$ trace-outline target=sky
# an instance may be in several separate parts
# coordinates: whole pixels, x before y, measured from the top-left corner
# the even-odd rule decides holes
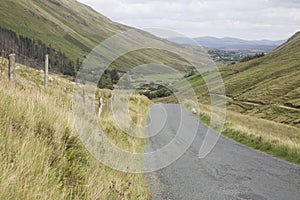
[[[292,36],[295,32],[300,31],[300,0],[78,0],[78,1],[90,6],[102,14],[114,21],[134,27],[142,29],[147,28],[160,28],[174,31],[189,37],[211,36],[218,37],[234,37],[252,40],[262,39],[277,40],[286,39]]]

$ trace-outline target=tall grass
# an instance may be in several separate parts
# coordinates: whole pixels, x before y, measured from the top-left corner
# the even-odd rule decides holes
[[[73,125],[74,121],[72,112],[71,95],[65,88],[72,88],[72,82],[53,74],[55,80],[46,91],[42,86],[42,74],[36,70],[24,67],[17,71],[15,89],[10,89],[7,79],[7,66],[0,66],[5,75],[0,75],[0,190],[0,199],[149,199],[149,193],[146,178],[141,174],[129,174],[116,171],[101,164],[89,154],[79,139]],[[109,134],[119,133],[115,139],[120,145],[140,152],[143,141],[130,141],[122,140],[126,135],[108,120],[103,122]],[[141,97],[143,104],[150,105],[147,99]],[[132,109],[132,115],[138,115],[136,109]]]
[[[262,119],[247,115],[246,115],[231,111],[227,111],[226,123],[221,133],[239,142],[246,145],[292,162],[300,164],[300,129],[296,127],[274,122],[269,120]],[[199,116],[200,120],[208,125],[210,124],[210,117],[209,106],[204,105],[200,105],[200,111]]]

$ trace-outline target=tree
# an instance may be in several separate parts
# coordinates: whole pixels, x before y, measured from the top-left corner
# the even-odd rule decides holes
[[[55,51],[51,44],[47,45],[40,40],[37,41],[21,35],[18,35],[14,32],[10,30],[0,27],[0,51],[3,50],[5,55],[12,53],[16,53],[16,59],[23,64],[28,65],[32,65],[36,67],[43,67],[44,60],[45,54],[49,54],[50,60],[50,70],[55,70],[55,71],[74,76],[76,71],[78,67],[74,65],[74,60],[67,57],[63,52],[59,51]]]
[[[113,69],[110,74],[111,78],[113,84],[116,84],[119,80],[120,78],[118,73],[116,69]]]
[[[255,59],[265,56],[265,53],[257,53],[254,55],[250,55],[246,56],[243,58],[242,58],[240,62],[245,62]]]

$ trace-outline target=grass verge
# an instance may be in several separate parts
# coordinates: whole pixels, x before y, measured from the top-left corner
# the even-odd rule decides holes
[[[230,111],[227,111],[226,122],[224,127],[222,131],[222,134],[236,141],[245,145],[259,150],[294,163],[300,164],[300,132],[299,128],[282,124],[267,120],[257,118]],[[198,116],[200,120],[204,123],[208,125],[210,124],[210,115],[207,109],[203,109]],[[201,108],[206,108],[202,104]]]
[[[130,174],[117,171],[103,165],[93,158],[87,151],[79,139],[74,126],[71,95],[72,83],[66,79],[53,74],[54,80],[46,91],[42,85],[43,76],[39,71],[23,66],[16,71],[16,89],[10,89],[7,79],[7,66],[0,65],[0,161],[0,199],[49,199],[149,199],[149,193],[146,179],[143,174]],[[122,146],[133,149],[135,151],[140,151],[143,141],[130,141],[125,139],[125,133],[120,130],[108,120],[104,123],[109,134]],[[141,102],[140,106],[149,102],[142,97],[136,96]],[[132,108],[132,115],[137,116],[137,108]]]

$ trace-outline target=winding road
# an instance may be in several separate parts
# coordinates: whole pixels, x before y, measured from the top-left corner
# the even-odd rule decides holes
[[[194,124],[198,126],[196,138],[188,149],[180,158],[168,166],[158,171],[147,174],[152,192],[152,199],[193,200],[219,200],[299,200],[300,198],[300,166],[290,163],[245,146],[223,136],[221,136],[213,150],[203,159],[199,159],[198,153],[208,128],[194,117],[184,111],[180,105],[155,105],[150,109],[149,120],[149,125],[147,129],[147,133],[154,136],[150,137],[148,146],[145,148],[145,152],[149,152],[158,150],[173,140],[181,123],[184,127],[184,132],[189,134]],[[153,165],[157,159],[145,160],[145,165]],[[181,139],[178,143],[186,142]]]

